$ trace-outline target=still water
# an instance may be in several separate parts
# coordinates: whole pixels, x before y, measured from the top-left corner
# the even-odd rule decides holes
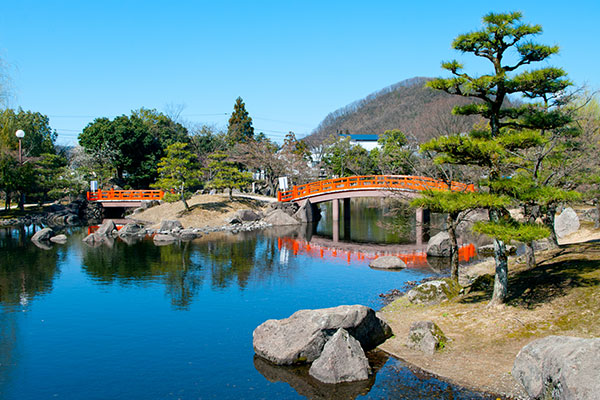
[[[397,272],[371,270],[368,265],[370,255],[356,251],[338,251],[331,245],[312,246],[305,232],[290,229],[238,234],[211,234],[193,242],[158,247],[148,240],[128,244],[118,240],[93,249],[80,241],[88,231],[81,228],[67,231],[68,243],[43,249],[35,246],[29,240],[33,229],[0,229],[0,399],[261,399],[314,398],[480,399],[488,398],[412,371],[402,363],[381,353],[370,354],[371,362],[378,373],[367,382],[335,386],[319,384],[307,376],[306,368],[277,368],[253,356],[252,330],[268,318],[285,318],[299,309],[330,307],[342,304],[362,304],[377,308],[382,306],[379,294],[402,286],[408,280],[417,280],[435,273],[430,269],[418,266]]]

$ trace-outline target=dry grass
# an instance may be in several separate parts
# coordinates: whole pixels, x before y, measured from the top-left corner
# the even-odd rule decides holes
[[[569,245],[540,255],[537,268],[528,269],[523,265],[510,265],[508,304],[495,308],[490,308],[486,305],[491,297],[491,290],[471,293],[440,305],[429,307],[410,305],[403,299],[398,300],[384,309],[383,314],[394,330],[395,337],[384,344],[383,349],[427,371],[444,377],[464,386],[512,397],[524,396],[522,389],[512,378],[510,374],[515,357],[522,347],[534,339],[550,335],[562,335],[584,337],[600,337],[600,245],[594,243]],[[441,351],[432,357],[408,349],[404,344],[411,323],[418,320],[433,320],[452,341]]]
[[[197,195],[188,200],[190,210],[186,211],[182,202],[166,203],[160,205],[146,210],[133,216],[134,219],[157,225],[163,220],[169,220],[178,219],[182,224],[186,228],[214,227],[223,225],[225,219],[233,215],[237,210],[244,209],[252,209],[260,212],[264,207],[264,203],[256,200],[241,198],[234,198],[231,201],[227,195]]]

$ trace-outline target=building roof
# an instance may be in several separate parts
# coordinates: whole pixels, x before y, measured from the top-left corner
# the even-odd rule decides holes
[[[370,142],[375,142],[379,139],[379,135],[377,134],[344,134],[341,136],[349,136],[353,141]]]

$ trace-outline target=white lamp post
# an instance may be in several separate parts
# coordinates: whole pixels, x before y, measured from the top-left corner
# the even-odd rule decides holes
[[[16,136],[19,140],[19,163],[22,164],[22,148],[21,141],[24,136],[25,136],[25,132],[23,130],[19,129],[20,130],[17,130],[15,134]]]

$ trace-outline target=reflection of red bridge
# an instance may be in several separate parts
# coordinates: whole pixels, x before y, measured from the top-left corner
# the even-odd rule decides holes
[[[414,267],[418,268],[427,267],[427,254],[423,251],[407,252],[381,251],[365,252],[354,250],[346,250],[325,246],[315,245],[305,240],[284,237],[278,239],[278,249],[286,248],[296,255],[301,254],[316,258],[326,259],[345,260],[349,264],[353,261],[360,261],[371,260],[383,255],[393,255],[399,257],[406,263],[407,267]],[[463,262],[468,261],[476,255],[476,250],[474,244],[463,245],[459,249],[459,261]]]

